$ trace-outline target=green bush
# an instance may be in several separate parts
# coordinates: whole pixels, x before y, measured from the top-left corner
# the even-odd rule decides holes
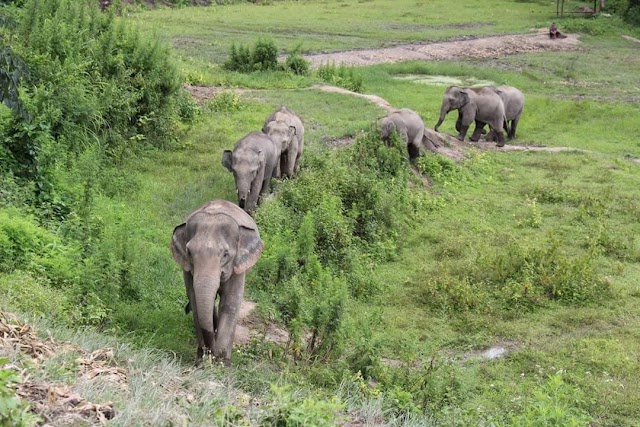
[[[348,300],[352,297],[363,300],[376,298],[383,285],[369,273],[374,262],[394,257],[397,252],[399,231],[406,216],[412,214],[413,197],[426,197],[423,192],[418,196],[411,193],[407,185],[410,175],[405,145],[395,137],[390,147],[382,142],[377,131],[373,130],[360,136],[353,145],[342,150],[309,153],[296,180],[283,183],[279,188],[279,197],[261,207],[256,216],[265,244],[261,261],[253,270],[259,285],[254,288],[259,297],[288,328],[291,336],[290,352],[297,357],[337,357],[343,352]],[[311,331],[311,336],[305,337],[304,330]]]
[[[243,45],[236,47],[235,43],[232,45],[229,57],[223,65],[224,68],[231,71],[236,71],[246,73],[254,71],[276,71],[279,67],[277,59],[278,51],[274,41],[270,39],[258,39],[255,44],[253,50]]]
[[[624,20],[627,22],[637,26],[640,25],[640,0],[628,0],[628,5],[626,9],[623,14]]]
[[[298,396],[287,387],[280,387],[275,385],[271,385],[270,392],[268,396],[268,403],[263,407],[264,413],[260,420],[260,425],[267,426],[296,427],[332,427],[338,424],[340,418],[339,413],[345,406],[335,398],[330,400],[320,399],[313,397],[304,397]]]
[[[300,43],[289,53],[285,61],[285,69],[292,72],[297,75],[308,75],[310,71],[310,62],[303,57],[301,53],[302,48]]]
[[[5,369],[4,365],[8,363],[8,359],[4,358],[0,358],[0,425],[4,426],[23,427],[32,426],[42,421],[40,418],[32,414],[27,403],[17,398],[15,394],[16,385],[19,381],[19,377],[16,373],[9,369]]]
[[[16,115],[10,126],[4,130],[3,151],[9,155],[13,165],[12,173],[20,179],[34,181],[39,202],[59,208],[61,195],[56,192],[56,166],[62,163],[67,171],[85,147],[96,145],[114,160],[120,161],[151,142],[160,145],[174,137],[178,118],[176,104],[171,101],[179,89],[178,73],[170,60],[167,48],[155,42],[146,41],[133,29],[118,21],[113,13],[101,13],[95,0],[53,0],[48,2],[28,0],[18,14],[16,28],[2,33],[3,42],[11,45],[14,54],[24,62],[29,71],[20,80],[21,99],[30,119]]]
[[[362,75],[356,72],[353,66],[348,67],[342,64],[336,67],[335,62],[325,64],[321,64],[317,70],[317,74],[320,79],[328,83],[345,88],[354,92],[362,93],[363,87],[363,79]]]

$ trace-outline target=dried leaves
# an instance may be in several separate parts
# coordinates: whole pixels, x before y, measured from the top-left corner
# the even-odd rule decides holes
[[[14,315],[0,311],[0,349],[4,353],[9,349],[29,356],[34,365],[40,365],[46,360],[61,352],[70,351],[78,352],[82,355],[77,360],[79,377],[90,382],[98,378],[120,385],[123,389],[127,388],[127,370],[117,366],[112,349],[106,348],[96,350],[90,353],[79,347],[64,343],[57,343],[51,338],[40,340],[32,327],[22,322]],[[22,370],[20,374],[22,380],[18,387],[17,396],[28,401],[33,411],[45,420],[45,425],[52,426],[77,424],[81,422],[96,425],[103,425],[116,414],[112,402],[97,404],[89,402],[73,390],[72,386],[32,381],[26,371]],[[12,364],[4,367],[19,371],[18,367]]]

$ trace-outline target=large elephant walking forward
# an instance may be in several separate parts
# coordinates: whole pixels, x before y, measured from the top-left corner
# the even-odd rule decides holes
[[[279,146],[272,141],[268,136],[260,132],[253,132],[236,142],[233,151],[225,150],[222,157],[222,165],[234,174],[235,183],[240,207],[251,214],[257,206],[260,195],[268,191],[272,177],[276,176],[280,152]]]
[[[381,136],[384,141],[388,141],[394,129],[407,146],[410,161],[414,161],[420,154],[420,147],[425,146],[430,150],[435,151],[435,144],[427,140],[424,133],[425,127],[423,120],[415,111],[406,108],[393,111],[379,121]]]
[[[183,276],[190,307],[191,307],[198,341],[196,364],[200,362],[205,352],[211,352],[213,356],[222,359],[226,364],[230,363],[232,345],[244,290],[245,272],[254,265],[260,257],[263,247],[256,224],[249,215],[233,203],[222,200],[213,200],[188,215],[185,221],[174,229],[171,247],[173,257],[183,270]]]
[[[463,141],[470,125],[474,120],[476,125],[470,141],[478,141],[481,135],[483,126],[487,123],[491,130],[495,132],[498,146],[504,146],[504,141],[503,126],[505,119],[505,113],[503,101],[497,93],[489,87],[467,88],[463,88],[455,86],[450,86],[444,94],[439,119],[434,129],[437,131],[448,112],[455,110],[459,110],[459,124],[455,127],[459,127],[459,134],[456,138]]]
[[[299,171],[299,166],[300,158],[304,150],[304,126],[301,119],[294,113],[285,106],[281,106],[267,118],[262,128],[262,132],[269,136],[280,149],[281,160],[280,160],[278,177],[282,176],[293,177]]]

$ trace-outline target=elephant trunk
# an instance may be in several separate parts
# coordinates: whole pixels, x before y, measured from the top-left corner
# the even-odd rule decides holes
[[[248,180],[236,180],[236,186],[238,195],[239,205],[240,208],[244,209],[247,199],[250,193],[250,182],[245,182]]]
[[[215,327],[214,321],[215,311],[215,300],[220,284],[220,271],[211,275],[195,275],[194,280],[195,305],[198,322],[197,326],[201,329],[205,348],[212,349],[214,345]]]
[[[449,107],[447,103],[443,102],[440,113],[439,119],[437,123],[434,128],[435,131],[438,131],[439,126],[442,124],[446,116],[446,115],[449,111]]]

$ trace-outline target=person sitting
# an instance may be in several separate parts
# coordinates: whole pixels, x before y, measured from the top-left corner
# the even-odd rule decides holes
[[[550,39],[554,39],[558,38],[560,34],[556,25],[555,22],[553,22],[549,29],[549,35]]]

